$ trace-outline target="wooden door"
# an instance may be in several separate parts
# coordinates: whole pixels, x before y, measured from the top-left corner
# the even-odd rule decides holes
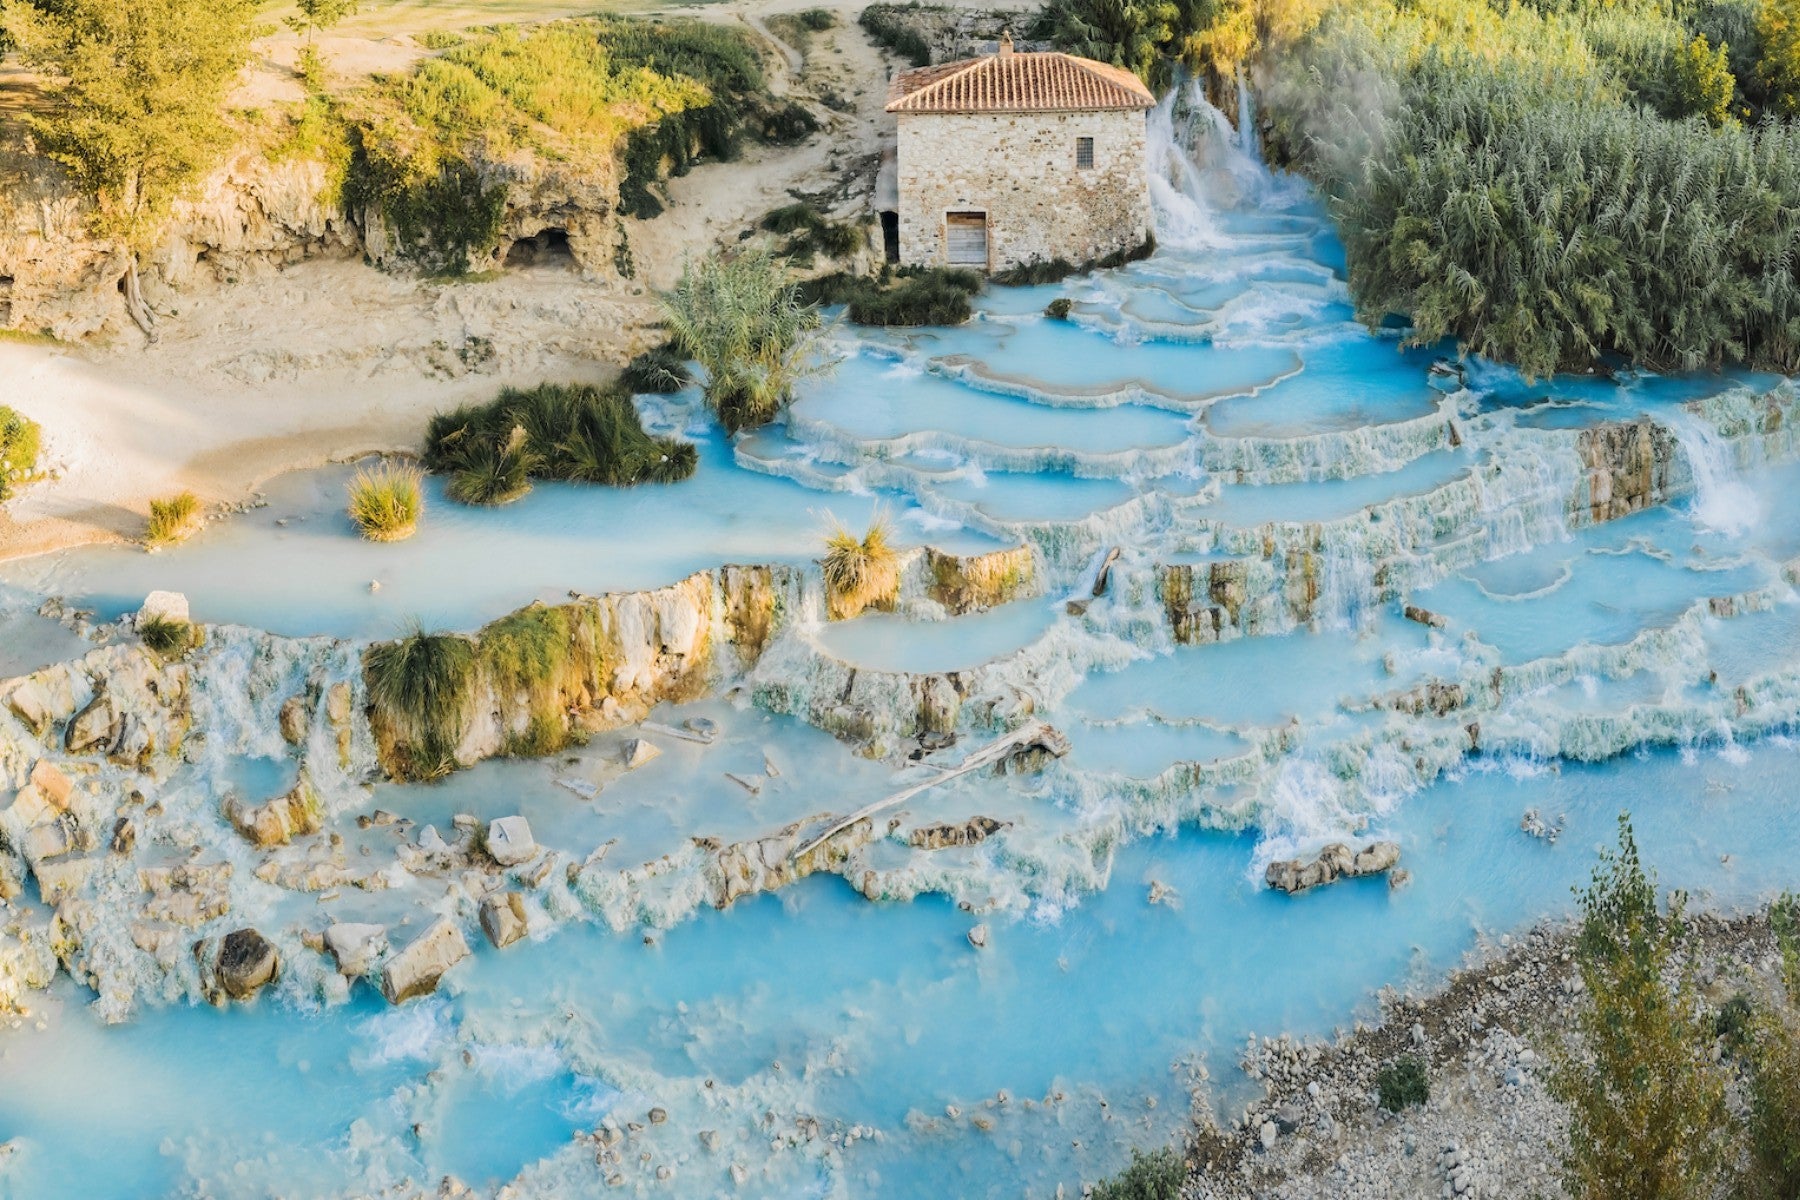
[[[947,260],[950,265],[986,268],[988,264],[987,218],[985,212],[951,212],[946,216]]]

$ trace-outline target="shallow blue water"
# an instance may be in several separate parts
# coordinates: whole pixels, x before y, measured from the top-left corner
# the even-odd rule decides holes
[[[278,480],[266,507],[161,555],[93,549],[0,567],[0,676],[72,655],[86,643],[32,614],[39,593],[63,593],[111,618],[157,587],[186,591],[198,616],[288,632],[384,637],[409,620],[468,629],[534,598],[661,585],[724,561],[809,563],[831,512],[856,527],[888,505],[901,543],[978,551],[1026,539],[1043,549],[1043,595],[949,621],[918,620],[911,609],[789,631],[793,689],[867,672],[952,672],[973,708],[1001,693],[1069,735],[1073,752],[1040,776],[970,776],[909,799],[843,871],[713,910],[704,853],[857,807],[925,780],[988,735],[970,726],[947,757],[879,762],[742,694],[671,708],[546,760],[490,762],[432,786],[375,784],[333,821],[349,861],[388,862],[400,840],[518,813],[559,860],[530,895],[533,935],[500,953],[480,941],[447,868],[401,872],[391,888],[283,894],[253,916],[315,932],[334,920],[374,920],[406,933],[453,909],[477,949],[437,997],[389,1010],[363,982],[325,1008],[284,991],[227,1010],[147,1003],[128,1026],[102,1027],[66,977],[30,1020],[0,1033],[0,1140],[19,1139],[0,1176],[2,1196],[361,1195],[446,1174],[522,1196],[593,1196],[611,1173],[675,1196],[1065,1196],[1185,1129],[1192,1087],[1227,1116],[1248,1091],[1234,1061],[1247,1033],[1322,1035],[1370,1013],[1376,988],[1434,984],[1476,944],[1561,915],[1627,808],[1648,861],[1706,905],[1733,909],[1797,884],[1794,721],[1779,690],[1752,722],[1730,695],[1800,669],[1800,617],[1783,565],[1800,550],[1800,466],[1724,467],[1758,504],[1703,494],[1596,527],[1560,521],[1563,497],[1506,491],[1505,467],[1542,458],[1578,475],[1569,430],[1677,405],[1759,377],[1524,381],[1476,362],[1464,393],[1430,368],[1447,349],[1409,351],[1350,328],[1341,247],[1305,189],[1195,143],[1188,185],[1158,199],[1162,252],[1125,270],[982,297],[980,319],[961,329],[856,333],[836,374],[807,381],[788,424],[726,444],[686,397],[643,402],[650,423],[698,441],[702,467],[692,482],[630,491],[547,486],[502,511],[457,508],[433,489],[420,535],[395,547],[360,544],[341,513],[344,468]],[[1163,565],[1235,559],[1266,571],[1296,550],[1324,562],[1316,593],[1199,598],[1257,610],[1211,644],[1174,647],[1157,582]],[[1260,872],[1272,857],[1378,837],[1399,841],[1410,885],[1363,879],[1295,898],[1268,891]],[[1687,726],[1635,725],[1625,754],[1597,764],[1466,751],[1465,723],[1559,736],[1588,722],[1628,726],[1644,711]],[[261,800],[293,785],[291,760],[245,753],[183,769],[182,787]],[[1394,697],[1438,680],[1484,695],[1495,670],[1537,661],[1545,671],[1480,712],[1433,715]],[[1204,452],[1247,438],[1294,482],[1257,484],[1207,476]],[[1450,406],[1464,445],[1396,440],[1389,459],[1331,437],[1385,437]],[[910,831],[981,815],[1002,827],[979,846],[915,850]],[[615,1164],[573,1137],[606,1121],[640,1126]],[[1416,544],[1361,513],[1402,498],[1423,513]],[[1480,537],[1528,504],[1547,510],[1506,546]],[[1555,846],[1518,832],[1528,808],[1567,825]],[[1685,641],[1632,660],[1604,656],[1654,631]],[[1121,551],[1109,593],[1091,597],[1092,571],[1110,548]],[[1752,593],[1767,611],[1717,616],[1707,601]],[[661,755],[628,772],[622,752],[637,736]],[[1441,631],[1401,618],[1405,602],[1443,616]],[[360,829],[350,817],[379,807],[404,820]],[[719,726],[711,745],[680,734],[698,716]],[[1075,301],[1073,322],[1041,315],[1057,295]],[[151,856],[173,863],[189,852],[173,839]],[[1377,575],[1422,581],[1384,594]]]

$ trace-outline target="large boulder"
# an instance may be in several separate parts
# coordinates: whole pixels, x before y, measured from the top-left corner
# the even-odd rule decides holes
[[[978,844],[1003,827],[1001,822],[989,817],[978,815],[961,824],[940,824],[915,828],[910,832],[909,841],[914,848],[925,850],[934,850]]]
[[[159,619],[183,625],[191,623],[189,602],[183,593],[159,590],[149,593],[137,614],[138,623],[151,619]]]
[[[245,928],[228,933],[222,941],[215,969],[218,987],[228,996],[236,1000],[247,1000],[275,979],[279,971],[279,956],[274,945],[253,928]]]
[[[486,847],[490,856],[503,867],[512,867],[525,863],[537,855],[538,847],[534,840],[528,823],[523,816],[514,815],[493,820],[489,824],[486,837]]]
[[[482,901],[480,908],[480,923],[484,933],[495,948],[504,948],[523,937],[528,931],[526,912],[521,892],[510,892],[491,894]]]
[[[386,964],[381,977],[381,991],[390,1004],[399,1005],[408,1000],[434,992],[444,974],[471,954],[460,929],[448,918],[440,918],[410,943],[391,957]]]

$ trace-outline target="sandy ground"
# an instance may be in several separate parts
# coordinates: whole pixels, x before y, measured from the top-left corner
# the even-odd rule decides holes
[[[736,163],[704,165],[671,183],[668,212],[629,229],[639,277],[634,281],[586,280],[571,270],[536,268],[489,281],[446,285],[393,277],[352,262],[309,262],[187,298],[150,345],[133,333],[106,347],[0,343],[0,397],[44,426],[49,477],[28,487],[0,513],[0,559],[140,534],[149,499],[189,488],[216,506],[241,501],[275,473],[368,452],[413,447],[430,412],[490,395],[502,384],[603,377],[644,344],[655,313],[654,289],[671,283],[688,255],[737,240],[762,214],[803,193],[845,213],[865,209],[885,121],[882,110],[891,63],[854,24],[863,0],[824,0],[840,16],[840,27],[814,36],[806,58],[778,43],[770,65],[772,89],[809,99],[832,91],[852,104],[845,113],[814,106],[830,125],[800,147],[753,149]],[[319,44],[335,70],[348,74],[402,69],[422,53],[400,19],[418,9],[420,29],[563,14],[567,9],[539,4],[431,4],[391,6]],[[244,88],[259,99],[283,99],[297,40],[285,30],[261,43]],[[745,24],[768,36],[763,17],[808,6],[789,0],[740,0],[731,4],[671,10]]]

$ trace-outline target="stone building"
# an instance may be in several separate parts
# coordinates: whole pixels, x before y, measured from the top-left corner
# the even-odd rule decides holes
[[[1145,150],[1147,114],[1155,99],[1135,74],[1100,62],[1055,52],[1016,52],[1004,35],[994,55],[910,70],[894,78],[886,109],[896,117],[898,135],[895,208],[882,214],[890,258],[911,266],[968,266],[989,271],[1058,258],[1081,264],[1142,246],[1150,236],[1151,218]]]

